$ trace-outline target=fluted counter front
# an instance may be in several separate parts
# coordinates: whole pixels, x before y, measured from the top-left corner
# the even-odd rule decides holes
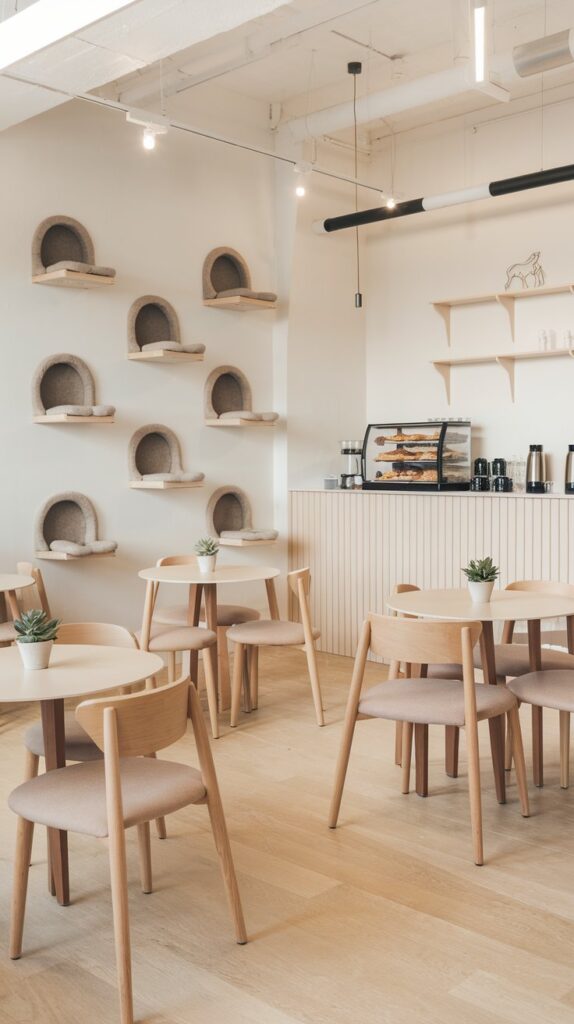
[[[421,587],[457,587],[465,585],[461,569],[472,558],[491,555],[501,570],[501,586],[515,579],[539,578],[574,582],[574,498],[561,495],[531,496],[520,494],[428,493],[296,490],[290,491],[290,523],[289,562],[291,568],[310,566],[312,576],[311,599],[314,624],[321,628],[320,650],[353,657],[363,616],[368,610],[385,611],[385,600],[397,582],[414,583]]]

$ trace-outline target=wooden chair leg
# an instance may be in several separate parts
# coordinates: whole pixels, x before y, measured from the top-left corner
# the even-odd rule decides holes
[[[532,746],[533,772],[534,782],[537,787],[543,787],[543,725],[542,708],[533,705],[531,709],[532,715]]]
[[[511,771],[512,768],[513,752],[512,724],[510,713],[507,717],[506,739],[505,748],[505,771]]]
[[[229,653],[226,627],[218,627],[217,632],[218,640],[217,645],[218,649],[219,687],[219,711],[222,712],[230,709],[231,697],[231,683],[230,674]]]
[[[445,729],[445,771],[448,776],[454,778],[458,778],[459,743],[460,737],[460,730],[458,727],[448,726]]]
[[[167,651],[167,664],[168,682],[174,682],[176,677],[176,658],[175,651]]]
[[[240,643],[235,643],[232,683],[231,715],[230,722],[231,727],[236,727],[238,723],[245,658],[245,645]]]
[[[149,895],[152,891],[152,865],[151,858],[150,827],[149,822],[145,822],[137,825],[138,841],[138,847],[140,874],[142,892]]]
[[[569,787],[569,759],[570,737],[570,713],[567,711],[559,711],[560,729],[560,782],[561,788],[566,789]]]
[[[217,688],[214,669],[214,663],[216,656],[215,646],[203,649],[203,663],[206,686],[208,705],[212,735],[214,739],[219,738],[217,703],[218,703]]]
[[[245,944],[248,940],[232,854],[222,805],[218,790],[214,793],[213,787],[208,785],[207,804],[215,843],[220,862],[222,874],[235,931],[236,941],[240,944]]]
[[[469,788],[469,795],[474,861],[476,865],[482,865],[484,861],[483,846],[482,821],[479,754],[477,726],[476,721],[467,725],[466,731],[467,735],[468,768]]]
[[[518,709],[516,706],[508,715],[509,722],[511,729],[512,745],[517,784],[521,806],[521,812],[523,817],[529,817],[530,813],[525,762],[521,729]]]
[[[397,726],[401,726],[402,732],[402,794],[408,794],[410,789],[411,759],[412,755],[413,723],[403,722],[405,723],[396,723]]]
[[[505,748],[505,734],[504,730],[505,720],[503,716],[499,716],[488,720],[490,735],[491,752],[497,799],[500,804],[506,803],[506,782],[504,772]]]
[[[37,777],[39,768],[39,756],[26,749],[25,756],[24,781],[28,781],[33,778]]]
[[[9,954],[12,959],[17,959],[21,956],[24,919],[29,870],[34,828],[34,824],[24,819],[18,818],[13,883],[10,935]]]
[[[324,719],[322,699],[316,657],[316,651],[313,643],[310,642],[305,644],[305,649],[312,692],[315,709],[317,724],[324,727]]]
[[[133,1024],[133,1003],[131,969],[131,953],[130,942],[125,841],[125,833],[123,829],[116,829],[109,836],[109,849],[111,884],[113,917],[120,1006],[120,1016],[121,1024]]]
[[[334,788],[330,807],[328,823],[330,829],[336,828],[339,814],[343,791],[350,755],[357,718],[356,713],[352,716],[347,716],[345,723],[341,746],[337,763],[336,770]]]
[[[250,697],[252,710],[257,710],[258,706],[258,646],[252,645],[248,652],[249,675]]]
[[[404,722],[395,722],[395,764],[400,767],[402,763],[402,753],[403,731]]]
[[[424,797],[428,797],[428,725],[422,724],[415,724],[414,728],[415,744],[415,763],[416,791],[419,796]]]
[[[155,822],[157,837],[161,840],[165,840],[167,837],[165,818],[162,817],[155,820]],[[154,752],[146,756],[154,758],[156,757],[156,753]]]

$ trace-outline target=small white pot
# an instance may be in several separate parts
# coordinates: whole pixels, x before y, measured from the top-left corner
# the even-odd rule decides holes
[[[47,641],[32,643],[22,643],[17,640],[17,644],[25,670],[36,670],[48,668],[53,641],[52,639]]]
[[[205,574],[214,573],[217,559],[217,554],[209,555],[197,556],[198,567],[201,574]]]
[[[468,581],[468,587],[472,603],[489,603],[491,598],[494,587],[494,581],[484,582],[478,582]]]

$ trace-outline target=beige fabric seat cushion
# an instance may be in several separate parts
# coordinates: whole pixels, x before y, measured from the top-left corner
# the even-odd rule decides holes
[[[227,604],[217,604],[217,626],[229,626],[254,620],[259,619],[259,612],[255,609],[244,606]],[[188,605],[169,605],[156,608],[154,612],[154,622],[161,624],[186,626],[188,619]],[[200,614],[202,622],[205,622],[205,609],[201,608]]]
[[[48,772],[17,787],[9,796],[8,805],[20,817],[49,827],[101,837],[108,835],[104,765],[101,759]],[[126,758],[121,760],[122,796],[125,828],[152,820],[202,800],[206,792],[200,773],[192,767],[159,759],[143,758]]]
[[[497,644],[495,648],[495,660],[496,670],[498,678],[519,676],[531,672],[528,647],[523,644]],[[542,648],[542,668],[550,670],[555,669],[574,669],[574,656],[564,652]],[[476,668],[482,668],[482,664],[479,646],[474,650],[474,663]]]
[[[17,634],[13,622],[0,622],[0,643],[13,642],[16,638]]]
[[[562,670],[547,670],[526,674],[509,682],[508,687],[520,701],[534,705],[562,711],[574,712],[574,671]]]
[[[154,652],[200,650],[213,646],[217,641],[216,633],[204,628],[188,626],[176,628],[171,628],[152,623],[150,638],[148,650]],[[139,643],[141,643],[141,630],[135,633]]]
[[[261,620],[232,626],[227,633],[228,638],[232,641],[250,645],[265,646],[302,645],[305,641],[304,633],[302,624],[295,622],[263,619]],[[321,632],[317,629],[313,629],[314,640],[319,637]]]
[[[65,755],[66,761],[75,761],[79,762],[99,760],[103,757],[102,753],[78,722],[73,712],[65,714],[64,726],[65,730]],[[28,728],[24,735],[24,744],[28,750],[40,757],[45,756],[42,725],[40,720]]]
[[[374,717],[398,721],[405,721],[417,724],[433,724],[462,727],[465,721],[464,704],[464,691],[462,682],[444,679],[402,679],[386,681],[371,688],[362,698],[359,704],[359,712]],[[484,684],[475,684],[478,720],[499,716],[517,705],[516,698],[505,686],[488,686]]]

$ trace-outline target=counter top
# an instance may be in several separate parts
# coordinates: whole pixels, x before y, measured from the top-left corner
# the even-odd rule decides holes
[[[574,495],[567,495],[561,491],[542,494],[533,494],[515,491],[511,492],[501,492],[489,491],[485,492],[463,491],[418,491],[414,489],[394,490],[377,490],[333,489],[306,487],[294,487],[289,489],[289,493],[306,493],[370,495],[390,495],[424,497],[428,496],[432,497],[441,496],[441,497],[482,499],[486,498],[503,499],[526,499],[540,501],[551,499],[559,499],[570,500],[574,499]]]

